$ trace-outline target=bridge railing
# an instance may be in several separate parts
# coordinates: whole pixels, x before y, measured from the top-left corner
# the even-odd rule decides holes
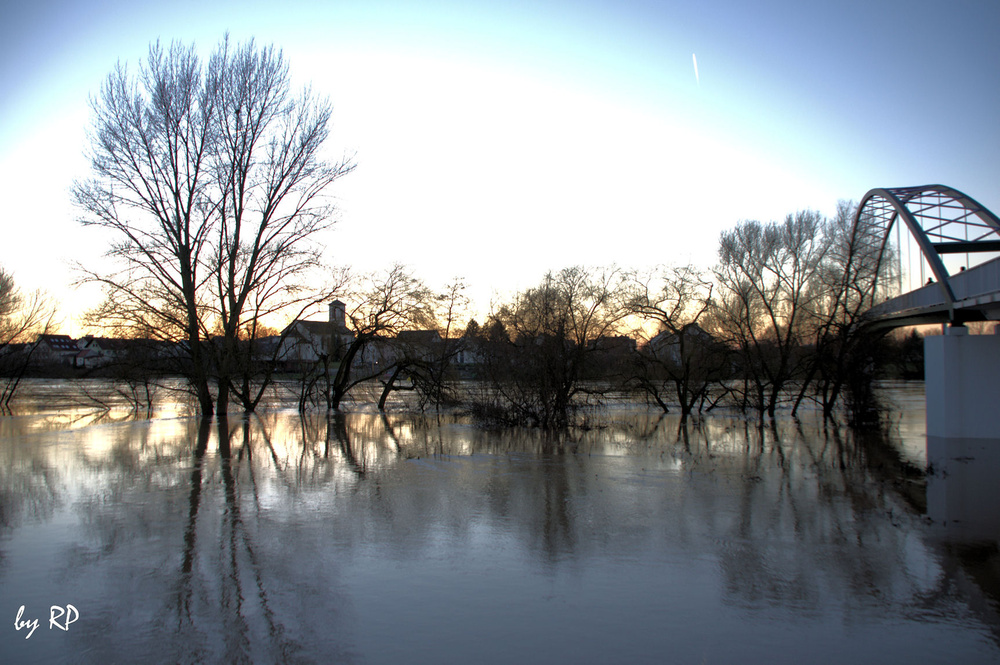
[[[950,275],[948,280],[956,299],[954,307],[961,320],[997,319],[1000,314],[1000,256],[977,266]],[[871,321],[918,318],[925,317],[927,323],[932,323],[948,312],[948,299],[938,283],[932,283],[873,306],[865,316]]]
[[[956,297],[961,300],[977,299],[1000,291],[1000,256],[972,268],[953,274],[950,278]]]

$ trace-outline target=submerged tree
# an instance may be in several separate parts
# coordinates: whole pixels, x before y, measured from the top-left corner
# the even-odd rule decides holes
[[[84,213],[81,223],[112,232],[114,239],[107,253],[117,266],[113,272],[84,271],[84,279],[102,284],[107,295],[99,313],[109,324],[153,331],[162,339],[185,342],[189,359],[187,374],[203,412],[208,416],[213,410],[203,339],[203,308],[206,300],[205,279],[202,269],[217,216],[210,176],[216,98],[211,87],[204,84],[201,64],[193,50],[176,43],[166,52],[156,43],[134,79],[121,62],[109,76],[98,97],[91,102],[95,118],[91,150],[92,180],[75,184],[75,200]]]
[[[629,312],[639,317],[643,324],[653,324],[654,330],[647,332],[646,325],[638,331],[643,344],[634,361],[627,383],[638,388],[667,412],[668,408],[665,386],[669,385],[679,407],[682,421],[686,420],[698,405],[708,398],[709,387],[722,379],[729,363],[727,348],[704,329],[712,300],[713,285],[702,272],[692,266],[665,266],[649,273],[631,272],[628,277],[626,306]]]
[[[808,335],[809,312],[823,295],[818,278],[831,241],[823,231],[823,216],[811,211],[801,211],[780,222],[765,224],[755,221],[746,221],[721,234],[718,266],[715,272],[719,295],[715,302],[719,332],[728,335],[731,343],[738,350],[742,377],[741,404],[773,417],[792,381],[802,376],[805,370],[803,347]]]
[[[463,279],[457,278],[436,293],[429,293],[429,307],[421,313],[420,323],[425,327],[421,330],[408,330],[397,333],[395,339],[386,344],[392,366],[381,378],[383,389],[377,405],[383,411],[391,391],[400,390],[412,391],[416,395],[419,408],[423,410],[430,405],[436,408],[459,403],[460,399],[452,389],[456,376],[454,363],[469,341],[457,331],[461,321],[467,317],[469,300],[465,293],[466,285]]]
[[[26,293],[17,285],[12,274],[0,267],[0,378],[0,409],[8,409],[32,358],[33,343],[39,335],[49,333],[53,322],[55,311],[53,306],[41,291]]]
[[[122,63],[115,68],[92,103],[94,124],[91,147],[92,178],[74,186],[82,223],[112,232],[113,239],[108,254],[115,267],[109,271],[83,270],[84,280],[102,284],[107,297],[99,312],[106,323],[155,332],[159,339],[183,343],[185,372],[203,414],[224,413],[243,346],[239,340],[265,316],[281,309],[297,310],[328,295],[307,289],[307,274],[319,265],[318,234],[330,224],[331,207],[325,197],[332,182],[352,169],[348,162],[327,162],[320,153],[329,131],[330,104],[307,93],[292,95],[287,66],[280,51],[251,43],[233,48],[226,37],[205,66],[193,48],[175,42],[166,50],[156,42],[134,77]],[[217,385],[217,406],[209,387],[213,378]],[[210,334],[220,332],[216,345],[207,344]]]
[[[429,289],[404,266],[397,264],[387,270],[364,275],[349,280],[343,294],[350,304],[344,311],[345,324],[351,335],[342,339],[331,339],[331,348],[320,358],[310,380],[316,385],[322,387],[329,409],[339,409],[347,394],[358,385],[392,372],[397,358],[387,351],[391,340],[400,332],[407,329],[427,327],[433,319],[432,295]],[[306,403],[300,400],[300,409]]]
[[[881,238],[872,236],[874,229],[854,222],[855,204],[841,200],[835,217],[830,220],[808,210],[788,216],[783,223],[743,222],[722,234],[716,273],[718,295],[713,313],[719,330],[739,352],[742,404],[773,416],[779,403],[791,403],[793,415],[806,397],[817,402],[829,418],[846,390],[849,394],[853,412],[869,401],[876,363],[873,353],[880,336],[863,326],[863,314],[880,297],[888,296],[894,278],[888,262],[880,261]]]
[[[863,325],[863,315],[879,298],[888,296],[894,283],[893,261],[880,261],[879,252],[882,237],[873,236],[873,229],[863,224],[854,224],[856,205],[849,201],[839,201],[835,218],[825,220],[823,231],[829,246],[817,276],[817,291],[819,295],[806,312],[806,327],[810,331],[812,352],[808,356],[807,372],[802,381],[793,413],[806,394],[813,395],[827,418],[831,416],[844,391],[847,390],[853,419],[861,417],[861,411],[874,409],[872,385],[883,333],[873,332]]]
[[[292,94],[287,63],[273,47],[257,48],[253,42],[232,49],[226,39],[210,62],[209,75],[217,92],[216,125],[217,148],[213,160],[214,176],[220,197],[218,231],[213,237],[212,268],[217,316],[222,331],[218,367],[218,409],[223,411],[237,368],[252,359],[253,345],[241,343],[241,339],[255,341],[261,320],[281,310],[299,314],[318,302],[328,300],[340,284],[317,291],[306,287],[323,267],[317,235],[332,224],[332,208],[326,197],[331,184],[353,168],[348,162],[325,162],[320,152],[328,137],[332,110],[328,101],[315,98],[307,89],[296,97]],[[259,392],[255,400],[244,399],[244,406],[257,403]]]
[[[593,271],[580,267],[571,267],[545,276],[539,285],[521,292],[495,312],[487,325],[481,350],[490,387],[489,401],[477,407],[497,417],[547,428],[562,428],[569,424],[576,397],[583,392],[598,391],[598,387],[584,384],[597,360],[607,356],[609,345],[601,342],[619,333],[619,325],[626,312],[619,299],[621,274],[615,269]]]

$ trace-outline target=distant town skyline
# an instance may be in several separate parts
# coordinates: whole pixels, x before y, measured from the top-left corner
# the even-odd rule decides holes
[[[645,266],[663,262],[712,264],[720,231],[743,219],[772,220],[806,207],[832,216],[838,199],[858,199],[871,187],[941,183],[955,187],[1000,212],[1000,132],[994,116],[1000,105],[1000,45],[991,34],[1000,24],[1000,4],[977,2],[840,2],[822,6],[773,0],[751,5],[728,0],[693,3],[651,1],[612,5],[594,2],[288,2],[278,6],[186,1],[148,6],[113,1],[98,5],[44,0],[5,7],[0,13],[0,187],[4,211],[0,263],[24,289],[44,288],[60,301],[67,333],[80,333],[74,318],[94,299],[93,291],[71,292],[71,260],[94,264],[108,239],[78,225],[69,192],[73,181],[88,176],[87,133],[91,117],[88,102],[119,59],[134,72],[152,40],[194,42],[206,59],[224,34],[283,48],[295,81],[331,98],[334,108],[331,157],[354,154],[359,168],[333,187],[339,204],[338,223],[325,239],[330,262],[369,271],[401,261],[434,287],[462,275],[482,309],[494,290],[505,292],[535,284],[545,271],[575,264]]]

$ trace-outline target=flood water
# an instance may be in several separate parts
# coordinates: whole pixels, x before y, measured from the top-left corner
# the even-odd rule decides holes
[[[460,418],[362,412],[301,417],[291,409],[209,425],[169,410],[151,421],[69,407],[0,417],[0,662],[596,663],[1000,663],[1000,568],[995,491],[980,488],[972,505],[950,480],[975,467],[974,477],[992,478],[971,455],[948,457],[925,479],[922,384],[889,388],[897,410],[887,436],[860,436],[810,420],[779,419],[773,428],[722,415],[682,428],[675,418],[632,406],[595,413],[587,429],[552,437],[535,430],[483,431]]]

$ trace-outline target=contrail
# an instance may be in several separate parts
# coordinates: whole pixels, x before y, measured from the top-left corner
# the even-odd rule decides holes
[[[696,56],[693,52],[692,56],[695,76],[698,85],[700,88],[700,79],[698,69],[698,65]]]

